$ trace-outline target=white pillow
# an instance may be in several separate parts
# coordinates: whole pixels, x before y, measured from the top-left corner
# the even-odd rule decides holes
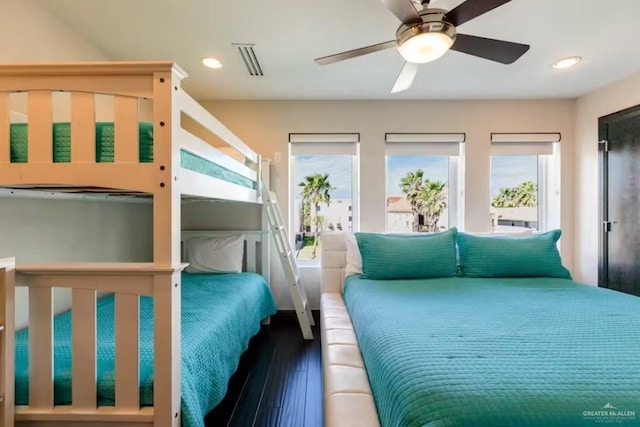
[[[346,236],[346,256],[345,277],[355,274],[362,274],[362,260],[357,241],[354,234],[348,233]]]
[[[242,266],[244,250],[244,235],[228,235],[230,236],[208,237],[198,237],[187,240],[186,247],[187,261],[190,265],[186,267],[186,271],[190,273],[202,273],[206,272],[225,273],[238,273],[242,271]]]

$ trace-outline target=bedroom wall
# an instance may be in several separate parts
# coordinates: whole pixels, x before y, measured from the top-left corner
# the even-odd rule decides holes
[[[598,214],[599,210],[598,191],[598,118],[636,105],[640,104],[640,73],[634,75],[589,93],[577,99],[576,106],[575,137],[576,135],[574,217],[575,225],[574,254],[575,252],[574,273],[577,279],[592,284],[597,284],[598,266],[599,233]]]
[[[105,59],[105,55],[98,49],[53,16],[34,0],[1,0],[0,5],[0,62],[33,62],[97,60]]]
[[[362,231],[382,231],[385,227],[385,175],[385,151],[384,132],[465,132],[467,137],[466,150],[466,178],[465,225],[468,230],[486,230],[489,225],[488,205],[490,190],[488,181],[490,140],[490,132],[562,132],[562,213],[563,243],[561,247],[564,262],[570,269],[573,265],[573,176],[574,100],[544,100],[539,101],[212,101],[203,103],[212,113],[257,152],[273,159],[276,152],[281,153],[283,161],[273,164],[271,184],[279,195],[283,209],[287,209],[288,175],[288,133],[293,132],[357,132],[361,133],[360,156],[360,222]],[[319,268],[305,269],[304,273],[312,304],[315,308],[320,290]],[[285,287],[279,278],[273,277],[273,286],[279,295]],[[281,308],[293,308],[287,296],[278,301]],[[274,273],[279,273],[279,266],[274,266]]]
[[[0,257],[15,257],[19,263],[68,261],[89,262],[103,261],[120,262],[148,262],[152,260],[152,209],[150,203],[97,202],[6,198],[0,197]],[[25,326],[28,318],[28,294],[25,288],[16,289],[16,327]],[[55,292],[55,311],[59,312],[70,307],[70,294],[66,292]]]
[[[96,202],[22,199],[0,197],[0,256],[15,256],[19,262],[54,261],[147,261],[152,260],[151,231],[151,205]],[[82,37],[60,22],[33,0],[0,0],[0,62],[34,62],[104,60],[105,56],[99,49],[85,41]],[[23,326],[28,316],[26,292],[18,290],[16,311],[18,324]],[[55,297],[56,309],[60,310],[69,305],[68,295],[58,292]]]

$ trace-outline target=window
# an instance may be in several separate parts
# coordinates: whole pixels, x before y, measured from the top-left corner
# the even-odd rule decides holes
[[[353,232],[358,230],[357,200],[358,190],[358,134],[290,134],[290,225],[292,243],[299,265],[317,265],[320,252],[318,237],[324,232],[333,231],[342,231]]]
[[[543,231],[559,226],[559,188],[558,184],[559,170],[559,134],[493,134],[491,152],[491,193],[490,208],[491,228],[495,231],[504,231],[530,229]]]
[[[459,166],[463,148],[464,134],[386,134],[386,224],[387,232],[431,232],[444,230],[461,222],[459,206],[459,185],[462,181],[459,176],[460,170]]]

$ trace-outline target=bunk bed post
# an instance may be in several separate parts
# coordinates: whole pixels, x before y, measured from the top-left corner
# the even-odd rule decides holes
[[[270,236],[271,231],[269,225],[266,200],[261,196],[265,193],[258,187],[258,192],[262,200],[261,230],[267,230],[267,234],[262,236],[261,245],[261,274],[269,284],[271,283],[270,272],[270,247],[271,243]],[[258,185],[262,185],[267,193],[270,189],[270,158],[259,157],[259,177]]]
[[[0,165],[4,166],[10,162],[10,140],[8,136],[10,131],[9,97],[7,92],[0,92]]]
[[[180,123],[180,110],[176,102],[171,101],[180,83],[182,76],[175,70],[171,72],[154,72],[154,163],[157,175],[157,184],[154,193],[154,210],[153,214],[154,236],[154,263],[163,266],[173,266],[180,263],[180,195],[178,182],[180,170],[180,145],[176,142],[179,137]]]
[[[4,326],[0,334],[0,395],[3,399],[0,403],[0,427],[13,427],[14,423],[14,381],[15,355],[14,350],[15,328],[14,298],[15,290],[15,260],[11,258],[0,259],[0,325]]]
[[[176,65],[171,70],[155,72],[153,76],[154,110],[154,164],[156,168],[157,180],[153,203],[153,223],[154,265],[173,268],[170,274],[158,274],[154,276],[154,352],[154,427],[180,427],[181,422],[180,411],[180,368],[181,364],[180,341],[181,302],[180,251],[181,209],[178,183],[180,168],[180,150],[177,138],[180,127],[180,110],[176,102],[172,102],[173,95],[177,93],[184,74]]]

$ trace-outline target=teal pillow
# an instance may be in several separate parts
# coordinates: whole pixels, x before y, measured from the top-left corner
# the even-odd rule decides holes
[[[415,279],[447,277],[456,276],[457,272],[455,244],[457,229],[452,228],[444,232],[436,233],[408,235],[368,233],[355,233],[356,238],[362,258],[362,278],[378,280]]]
[[[561,230],[554,230],[545,233],[518,238],[479,236],[459,233],[457,239],[462,275],[468,277],[481,277],[485,278],[500,277],[550,277],[572,279],[571,274],[562,264],[561,258],[556,244],[561,235]]]

